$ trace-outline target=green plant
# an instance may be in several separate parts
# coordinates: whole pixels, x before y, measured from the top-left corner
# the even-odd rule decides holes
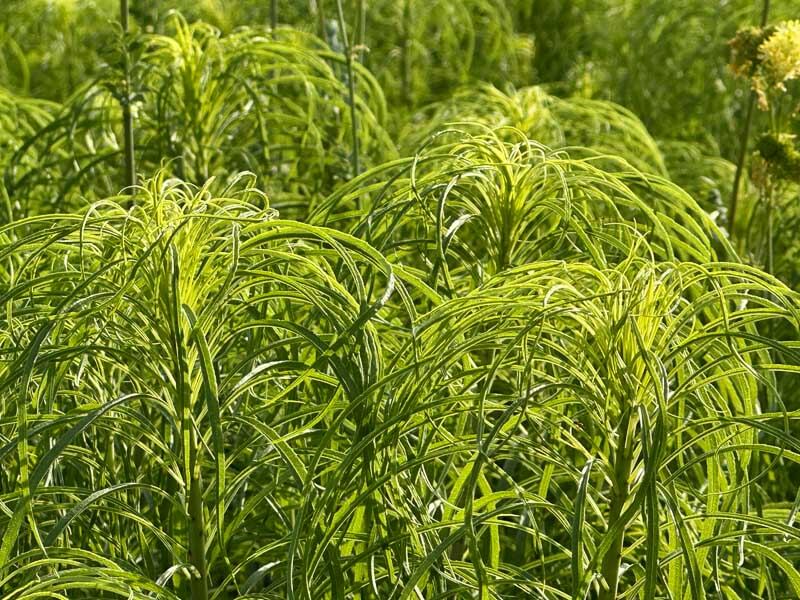
[[[213,175],[225,176],[246,169],[261,176],[277,207],[301,214],[310,197],[327,193],[350,173],[353,140],[358,140],[360,160],[369,165],[394,155],[394,145],[382,127],[386,111],[382,92],[368,72],[356,62],[352,67],[358,91],[351,111],[348,87],[336,73],[346,61],[311,35],[280,28],[274,36],[261,29],[243,29],[226,36],[205,24],[189,25],[176,16],[173,35],[147,34],[129,42],[132,90],[126,92],[122,57],[95,83],[83,87],[49,124],[27,139],[5,172],[9,194],[24,204],[23,214],[79,205],[82,194],[94,199],[115,193],[123,179],[121,155],[124,147],[118,98],[127,99],[136,122],[136,165],[145,173],[163,165],[181,178],[200,184]],[[36,169],[28,167],[30,155],[44,157]]]
[[[346,79],[348,87],[348,103],[350,108],[352,139],[351,159],[353,176],[357,176],[360,172],[359,141],[356,101],[356,87],[354,65],[354,48],[348,36],[343,7],[341,0],[337,0],[337,12],[338,16],[339,32],[342,38],[343,50],[345,56],[346,74]]]
[[[662,260],[681,258],[701,263],[714,260],[718,247],[723,257],[732,255],[732,250],[693,199],[663,178],[634,171],[625,161],[586,149],[576,151],[577,159],[562,150],[551,150],[512,128],[491,129],[474,124],[475,133],[450,129],[434,137],[415,157],[382,165],[341,187],[311,212],[311,222],[329,224],[364,238],[396,262],[419,270],[432,286],[449,296],[472,288],[510,267],[545,259],[583,260],[602,268],[617,263],[635,250]],[[359,206],[361,197],[369,197],[373,201]]]
[[[475,80],[500,83],[506,81],[525,81],[530,71],[533,49],[530,39],[515,32],[512,17],[506,3],[495,0],[469,0],[462,2],[451,0],[422,1],[418,0],[381,0],[370,3],[367,45],[371,48],[365,63],[379,73],[379,80],[391,101],[417,107],[446,96],[455,88]]]
[[[246,181],[220,198],[159,177],[135,195],[136,207],[129,211],[112,199],[96,204],[83,215],[36,218],[3,228],[3,333],[0,349],[2,501],[14,514],[1,516],[0,589],[21,598],[36,592],[86,594],[123,593],[145,598],[153,589],[173,589],[178,596],[204,598],[237,584],[246,590],[259,582],[256,568],[282,556],[275,582],[289,578],[285,556],[294,534],[286,515],[328,470],[308,471],[306,466],[340,413],[381,376],[384,360],[378,335],[385,304],[402,298],[401,283],[383,257],[359,240],[335,231],[275,219],[275,212],[265,208],[263,196]],[[351,435],[349,421],[330,442],[332,452]],[[402,323],[402,304],[391,320]]]
[[[586,253],[558,260],[530,260],[495,273],[482,284],[443,301],[403,264],[393,264],[362,240],[331,229],[278,219],[247,179],[219,197],[158,177],[137,193],[132,210],[109,198],[80,215],[41,216],[0,228],[4,308],[0,355],[0,439],[2,527],[0,588],[15,600],[46,594],[85,597],[243,598],[448,597],[470,592],[486,598],[615,596],[613,590],[676,595],[687,586],[696,598],[713,582],[732,595],[769,587],[799,591],[792,499],[771,491],[766,477],[779,463],[796,463],[800,448],[786,428],[797,419],[774,393],[774,372],[798,373],[798,344],[781,344],[757,333],[763,323],[780,320],[797,329],[800,299],[776,280],[742,264],[654,260],[645,235],[613,264],[592,265],[588,257],[602,253],[602,235]]]
[[[455,123],[462,127],[475,123],[482,127],[515,129],[543,144],[556,148],[569,147],[572,154],[576,157],[589,147],[593,152],[623,158],[638,169],[660,175],[667,175],[663,159],[656,143],[636,116],[620,106],[610,102],[577,97],[561,98],[548,93],[542,87],[534,86],[503,92],[488,84],[481,84],[459,90],[446,100],[431,104],[410,117],[402,136],[406,143],[400,148],[410,155],[432,135]]]
[[[471,294],[448,301],[431,311],[417,330],[412,375],[405,384],[390,386],[400,415],[397,437],[411,447],[386,449],[399,465],[422,462],[417,478],[399,486],[409,490],[417,480],[416,513],[420,524],[431,522],[426,563],[412,572],[410,583],[420,582],[423,595],[457,596],[456,589],[473,590],[476,597],[615,598],[617,594],[703,598],[713,584],[730,597],[746,597],[749,590],[766,597],[768,587],[800,594],[794,529],[785,525],[794,513],[791,496],[766,500],[760,482],[773,467],[797,442],[785,429],[789,415],[779,406],[757,408],[760,387],[770,385],[764,342],[750,328],[769,303],[760,293],[767,292],[794,313],[797,300],[776,282],[750,269],[723,264],[656,263],[632,257],[617,266],[599,270],[581,261],[536,262],[505,271]],[[452,585],[435,583],[438,569],[451,571]],[[734,297],[748,307],[729,312]]]
[[[53,115],[58,109],[57,105],[46,101],[18,96],[0,87],[0,168],[6,167],[14,153],[25,140],[49,123]]]
[[[800,106],[793,82],[800,78],[800,21],[790,21],[767,27],[766,22],[769,5],[768,1],[764,6],[762,27],[742,29],[731,42],[732,49],[731,66],[736,74],[747,79],[751,86],[750,103],[747,116],[742,126],[742,139],[730,207],[730,226],[733,233],[743,231],[742,246],[771,273],[775,272],[775,243],[779,244],[784,251],[790,251],[782,241],[784,233],[776,231],[775,213],[779,210],[787,214],[786,224],[791,223],[800,180],[800,154],[795,143],[798,111]],[[745,227],[737,228],[735,219],[739,193],[739,182],[746,166],[747,151],[755,104],[768,116],[768,126],[759,134],[755,152],[749,163],[751,179],[756,198]]]
[[[0,84],[17,93],[59,102],[69,97],[77,87],[96,74],[102,63],[102,49],[113,45],[114,33],[108,22],[117,19],[118,0],[84,0],[77,2],[70,0],[5,0],[0,11]]]
[[[770,0],[764,0],[763,5],[760,28],[749,28],[737,33],[736,37],[730,42],[732,50],[732,70],[738,75],[746,74],[747,77],[754,77],[758,64],[758,50],[764,38],[769,35],[765,29],[769,16]],[[753,111],[757,95],[759,95],[758,87],[752,87],[750,94],[740,138],[736,171],[730,203],[728,227],[732,234],[735,230],[739,188],[745,160],[753,118]]]
[[[713,148],[709,151],[706,144],[668,140],[662,140],[657,142],[670,179],[692,196],[704,210],[708,212],[719,226],[726,227],[728,223],[727,210],[737,167],[731,162],[721,157],[718,149]],[[743,206],[742,210],[749,215],[749,206]]]
[[[723,39],[753,15],[753,2],[629,1],[372,0],[150,0],[85,6],[66,0],[10,0],[0,8],[0,77],[14,92],[0,88],[0,587],[0,600],[179,600],[499,600],[668,599],[783,600],[800,596],[800,413],[795,392],[800,371],[800,256],[793,230],[800,226],[796,94],[800,68],[799,23],[745,30],[733,45],[733,71],[747,77],[762,108],[744,120],[759,133],[747,180],[732,162],[734,128],[746,106],[725,89]],[[725,203],[737,190],[741,199],[736,229],[726,232]],[[28,98],[48,75],[60,104]],[[766,2],[777,19],[793,7],[785,0]],[[118,39],[100,65],[98,40],[114,40]],[[70,50],[54,61],[43,57],[58,47]]]

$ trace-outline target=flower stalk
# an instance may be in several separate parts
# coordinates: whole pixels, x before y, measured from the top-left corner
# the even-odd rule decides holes
[[[121,103],[123,122],[124,152],[124,186],[127,192],[133,194],[136,183],[136,174],[134,150],[134,136],[133,117],[131,109],[131,93],[130,60],[128,48],[129,18],[129,11],[128,0],[120,0],[120,22],[122,30],[123,44],[123,93],[121,97]]]
[[[740,185],[746,157],[750,132],[752,126],[753,114],[758,95],[757,90],[751,88],[746,113],[744,125],[740,137],[740,144],[736,167],[728,215],[728,223],[729,235],[733,240],[738,202]],[[770,0],[764,0],[761,18],[761,28],[765,27],[768,19],[770,7]],[[756,65],[751,66],[751,77],[755,73]]]

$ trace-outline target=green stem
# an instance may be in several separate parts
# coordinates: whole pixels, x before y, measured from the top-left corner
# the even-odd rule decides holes
[[[630,422],[630,412],[626,411],[619,425],[620,439],[614,457],[614,480],[612,484],[610,510],[608,522],[609,529],[620,519],[625,504],[629,495],[629,487],[628,482],[630,475],[632,457],[628,445],[628,430]],[[601,589],[598,600],[616,600],[619,581],[619,572],[621,564],[625,531],[624,526],[613,540],[611,545],[603,558],[601,569],[601,574],[607,587]]]
[[[770,189],[767,193],[767,244],[767,271],[770,275],[774,275],[774,214],[773,199]]]
[[[199,441],[193,417],[192,395],[190,391],[190,370],[188,364],[185,333],[181,324],[182,306],[180,284],[180,262],[177,250],[174,245],[170,245],[171,257],[171,285],[168,316],[175,363],[175,412],[181,416],[182,465],[185,485],[185,510],[188,553],[187,560],[193,569],[189,582],[191,600],[208,600],[208,575],[205,552],[205,532],[202,478],[198,450]]]
[[[365,0],[359,0],[358,5],[358,24],[356,44],[359,50],[359,62],[364,63],[365,54],[366,36],[366,13]]]
[[[271,28],[273,35],[277,28],[278,20],[278,15],[277,0],[271,0],[270,14],[270,18]]]
[[[325,28],[325,18],[324,13],[323,0],[316,0],[314,5],[316,8],[317,23],[318,29],[318,35],[321,39],[327,43],[327,38]]]
[[[124,185],[128,193],[134,193],[133,187],[136,183],[136,175],[134,151],[134,137],[133,118],[131,108],[130,58],[129,57],[127,36],[129,31],[129,13],[128,0],[120,0],[120,22],[123,34],[123,59],[124,95],[121,103],[123,122],[124,150]]]
[[[190,455],[189,459],[191,474],[189,494],[188,511],[189,562],[197,571],[199,575],[191,577],[191,600],[208,600],[208,576],[205,555],[205,527],[203,511],[203,494],[201,473],[197,460],[197,446],[193,427],[191,423],[189,427],[190,449]]]
[[[353,50],[348,38],[343,8],[341,0],[337,0],[338,20],[346,55],[346,64],[348,84],[348,92],[351,117],[352,143],[353,147],[352,152],[352,165],[354,177],[360,174],[359,146],[358,131],[358,123],[355,99],[355,77],[353,61]]]
[[[412,19],[411,15],[412,11],[411,4],[411,0],[405,0],[403,9],[401,51],[401,74],[402,96],[404,101],[408,106],[411,102],[410,83],[411,64],[410,56],[410,31]]]
[[[755,90],[751,89],[747,107],[744,126],[741,135],[735,175],[734,179],[731,199],[729,208],[728,223],[729,234],[732,241],[734,234],[734,229],[737,209],[740,184],[744,168],[753,116],[757,95]],[[761,21],[761,28],[765,27],[768,19],[770,4],[770,0],[764,0]],[[755,69],[755,64],[751,70],[751,79]]]

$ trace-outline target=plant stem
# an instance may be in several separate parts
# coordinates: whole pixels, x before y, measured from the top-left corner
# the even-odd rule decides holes
[[[130,105],[131,101],[130,62],[127,37],[129,29],[129,13],[128,0],[120,0],[120,20],[123,36],[123,60],[124,94],[121,104],[123,120],[124,150],[124,186],[129,194],[135,193],[133,187],[136,183],[136,176],[134,150],[134,139],[133,118]]]
[[[176,413],[180,415],[183,478],[185,483],[185,511],[188,554],[187,559],[194,571],[189,579],[190,596],[192,600],[208,600],[208,574],[205,552],[205,532],[202,477],[198,452],[202,438],[198,440],[198,435],[193,416],[192,395],[189,388],[191,376],[187,358],[186,335],[181,324],[182,306],[180,284],[180,263],[176,247],[171,244],[171,287],[168,308],[169,325],[174,356],[175,406]]]
[[[411,8],[411,0],[405,0],[403,9],[402,28],[401,59],[401,74],[402,96],[404,101],[408,106],[411,102],[410,85],[410,48]]]
[[[752,121],[757,95],[754,89],[751,89],[746,112],[744,127],[741,133],[739,152],[737,159],[737,163],[729,209],[728,222],[729,235],[732,241],[734,234],[734,230],[740,184],[744,166]],[[761,28],[765,27],[768,19],[770,4],[770,0],[764,0],[761,21]],[[756,67],[755,65],[751,69],[751,79]]]
[[[626,411],[619,426],[620,438],[615,454],[614,475],[614,480],[612,485],[610,511],[608,522],[609,529],[618,521],[621,515],[629,494],[628,480],[630,475],[631,453],[628,447],[628,431],[630,420],[630,412]],[[601,590],[597,600],[613,600],[617,599],[617,593],[625,530],[622,528],[603,558],[601,574],[608,587]]]
[[[278,20],[278,13],[277,0],[271,0],[270,17],[271,29],[273,33],[273,37],[277,28]]]
[[[359,0],[357,8],[358,26],[357,31],[356,46],[359,50],[359,62],[364,63],[366,38],[366,13],[365,0]]]
[[[324,9],[322,4],[323,0],[315,0],[314,5],[316,9],[317,22],[318,30],[318,35],[321,39],[327,43],[327,39],[325,27],[325,22]]]
[[[200,574],[191,578],[191,600],[208,600],[208,577],[205,556],[205,527],[203,511],[202,488],[202,479],[200,469],[197,463],[197,447],[194,429],[191,423],[189,427],[190,453],[189,461],[191,473],[188,508],[189,561]]]
[[[767,194],[767,241],[768,245],[767,258],[767,265],[766,270],[770,275],[774,275],[774,219],[773,200],[771,190],[769,190]]]
[[[347,72],[349,101],[351,116],[352,143],[353,147],[352,152],[352,162],[353,176],[360,175],[359,152],[358,125],[357,113],[355,101],[355,81],[353,61],[353,50],[348,38],[342,3],[342,0],[337,0],[337,6],[339,26],[341,31],[342,39],[346,55],[346,66]]]

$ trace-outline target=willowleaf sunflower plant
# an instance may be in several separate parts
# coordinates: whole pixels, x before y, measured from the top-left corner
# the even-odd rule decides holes
[[[60,105],[0,91],[0,215],[0,599],[251,600],[782,599],[800,597],[800,441],[796,392],[800,366],[800,296],[776,268],[761,269],[697,202],[710,172],[727,186],[733,166],[688,135],[657,141],[629,109],[582,89],[565,98],[538,82],[529,32],[544,34],[529,3],[488,0],[376,1],[238,3],[237,10],[254,18],[238,29],[216,0],[193,6],[194,14],[216,13],[220,27],[162,12],[166,5],[138,4],[115,52]],[[655,30],[636,32],[682,50],[668,69],[722,50],[683,43],[701,35],[709,6],[683,30],[678,26],[697,1],[681,0]],[[606,5],[633,19],[658,13],[664,4],[651,1]],[[591,31],[573,10],[553,10],[538,15],[565,21],[563,33]],[[129,106],[136,155],[124,157],[122,100]],[[649,103],[649,84],[617,96]],[[544,48],[554,74],[569,59]],[[655,105],[664,107],[680,90],[666,88]],[[786,40],[773,48],[786,64]],[[603,55],[598,45],[575,60]],[[704,97],[709,107],[728,100]]]

